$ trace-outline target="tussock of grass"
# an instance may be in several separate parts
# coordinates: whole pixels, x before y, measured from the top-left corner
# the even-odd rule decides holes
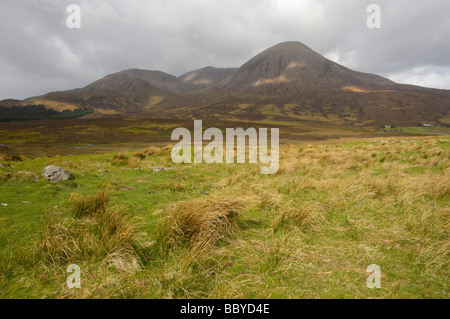
[[[124,152],[118,153],[112,157],[111,162],[112,166],[124,166],[128,168],[136,168],[154,166],[172,166],[173,164],[171,160],[171,148],[168,146],[161,148],[156,147],[152,146],[141,151],[132,153],[128,152]]]
[[[176,179],[178,180],[171,181],[168,186],[169,186],[169,189],[173,192],[179,192],[184,191],[187,189],[188,185],[186,181],[182,179]]]
[[[278,231],[284,229],[292,229],[293,226],[303,232],[316,226],[316,222],[318,222],[321,216],[315,207],[305,205],[302,207],[288,207],[282,208],[276,212],[275,217],[273,220],[273,227],[274,231]]]
[[[115,166],[122,166],[127,164],[129,158],[129,154],[125,152],[121,153],[119,153],[113,156],[111,160],[111,164]]]
[[[108,208],[109,197],[104,191],[96,194],[79,198],[76,202],[74,210],[75,218],[67,220],[52,218],[47,222],[43,237],[35,246],[35,253],[38,258],[53,265],[63,266],[73,263],[100,262],[104,261],[120,270],[127,271],[139,269],[139,262],[136,251],[138,244],[136,237],[137,229],[132,223],[129,217],[123,210]]]
[[[153,147],[150,147],[141,152],[142,155],[147,156],[154,156],[161,155],[159,154],[163,151],[159,148],[155,147],[151,146]]]
[[[435,179],[430,191],[431,195],[432,196],[437,199],[443,199],[447,198],[447,200],[450,196],[450,175],[448,172],[447,174],[443,174],[438,178]]]
[[[100,216],[104,214],[108,207],[109,201],[109,195],[106,191],[102,191],[95,194],[80,197],[76,200],[74,210],[74,218],[80,218],[90,216]]]
[[[213,245],[222,239],[229,238],[237,229],[237,220],[238,216],[245,206],[244,199],[232,196],[213,196],[209,197],[195,199],[187,202],[183,202],[170,206],[166,211],[166,216],[158,226],[156,237],[158,244],[165,250],[181,245],[186,245],[193,249],[201,249],[208,246]]]
[[[20,162],[28,160],[27,159],[24,155],[20,154],[7,155],[2,153],[1,155],[0,153],[0,160],[5,161],[16,161]]]
[[[123,153],[119,153],[113,156],[111,162],[112,165],[121,166],[127,165],[128,161],[130,157],[128,153],[124,152]]]
[[[17,251],[18,264],[0,259],[0,280],[6,280],[6,296],[14,295],[19,283],[30,280],[51,290],[50,297],[90,298],[94,297],[177,298],[448,298],[450,294],[448,285],[450,213],[449,204],[450,145],[444,139],[389,138],[389,142],[380,143],[380,139],[343,144],[280,146],[280,172],[270,176],[261,176],[258,165],[241,164],[237,165],[178,165],[181,169],[167,174],[125,169],[109,165],[113,155],[104,155],[102,161],[92,155],[93,164],[84,158],[70,157],[58,159],[80,176],[79,182],[83,192],[89,182],[92,190],[109,184],[115,201],[134,211],[142,222],[137,233],[127,213],[110,208],[107,193],[84,196],[74,203],[68,201],[70,189],[46,184],[44,191],[60,197],[40,207],[73,204],[72,214],[59,215],[48,221],[42,241],[35,248],[42,266],[32,268],[26,249]],[[7,219],[0,223],[0,230],[6,231],[21,219],[7,213],[16,207],[34,207],[32,201],[42,198],[42,187],[30,181],[16,179],[0,181],[1,190],[9,192],[8,206],[0,209]],[[117,154],[116,160],[127,166],[131,158],[140,166],[164,166],[165,161],[170,161],[170,153],[152,148],[141,152]],[[65,267],[69,262],[89,265],[83,274],[83,287],[79,292],[49,285],[48,281],[65,284]],[[380,265],[382,273],[382,289],[368,289],[366,268],[371,264]],[[2,169],[2,174],[12,174],[17,170],[38,172],[34,159]],[[11,192],[11,184],[29,188],[35,197]],[[16,196],[27,203],[22,205],[9,200]],[[36,297],[41,292],[40,287],[31,289]],[[138,253],[148,253],[147,258],[137,259]]]

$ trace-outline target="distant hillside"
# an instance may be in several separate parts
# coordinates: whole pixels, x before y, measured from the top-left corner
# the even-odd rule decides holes
[[[160,71],[154,71],[135,69],[130,69],[109,75],[85,87],[83,91],[90,92],[103,90],[104,91],[118,91],[122,92],[138,90],[152,87],[172,93],[188,93],[198,88],[195,85],[181,81],[181,80],[174,76]]]
[[[10,107],[0,106],[0,122],[9,122],[22,121],[33,120],[56,119],[73,119],[85,116],[94,112],[92,109],[76,109],[72,111],[69,110],[65,110],[61,112],[51,109],[45,108],[45,105],[21,105],[19,106],[14,106]]]
[[[6,100],[0,102],[0,106],[9,107],[13,105],[42,104],[49,108],[57,110],[94,109],[95,113],[89,116],[101,117],[106,116],[131,116],[166,118],[214,118],[240,120],[275,121],[301,121],[305,120],[329,122],[337,124],[376,125],[388,124],[393,125],[413,124],[439,121],[450,123],[450,91],[424,88],[416,86],[398,84],[380,76],[354,71],[327,59],[299,42],[285,42],[274,46],[255,56],[238,69],[229,68],[225,69],[209,67],[189,72],[178,78],[164,72],[133,69],[123,71],[109,75],[83,88],[61,92],[52,92],[39,97],[34,97],[24,101]]]
[[[189,72],[179,77],[179,79],[185,83],[189,83],[195,85],[199,88],[206,88],[217,84],[224,80],[238,70],[238,68],[217,68],[209,66],[204,68],[197,70]]]
[[[285,96],[296,95],[300,92],[305,92],[317,89],[339,89],[352,86],[364,89],[384,89],[389,88],[395,83],[380,76],[352,71],[323,57],[306,46],[298,42],[284,42],[268,49],[254,57],[246,63],[232,76],[220,84],[219,89],[224,90],[231,90],[248,94],[281,95]]]
[[[169,117],[225,117],[244,120],[309,120],[339,123],[352,123],[360,125],[405,124],[415,124],[423,122],[434,122],[449,118],[450,100],[450,91],[424,88],[410,85],[401,85],[377,75],[356,72],[323,57],[300,42],[284,42],[268,49],[251,59],[229,77],[200,93],[193,93],[178,102],[165,103],[155,108],[155,112],[163,112]]]

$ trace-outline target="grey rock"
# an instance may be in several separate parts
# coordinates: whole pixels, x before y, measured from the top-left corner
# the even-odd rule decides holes
[[[50,165],[45,168],[42,174],[42,176],[46,178],[49,182],[57,183],[61,181],[69,180],[73,177],[72,176],[68,171],[60,167],[52,165]]]

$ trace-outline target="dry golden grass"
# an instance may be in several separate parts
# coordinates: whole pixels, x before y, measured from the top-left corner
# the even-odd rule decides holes
[[[72,111],[79,108],[79,106],[71,103],[55,101],[47,99],[36,99],[29,102],[35,105],[43,104],[47,109],[51,109],[62,112],[60,111],[68,110]]]
[[[245,199],[232,196],[211,196],[206,198],[199,198],[191,201],[179,203],[171,206],[166,209],[166,216],[158,226],[156,237],[160,246],[165,250],[181,245],[186,245],[193,250],[203,250],[207,247],[216,243],[220,240],[228,238],[237,230],[237,219],[239,214],[245,206]]]
[[[273,227],[275,232],[281,229],[292,229],[292,227],[298,228],[301,231],[305,231],[312,228],[316,226],[316,222],[321,218],[320,213],[317,209],[313,209],[311,203],[306,203],[299,207],[292,207],[282,208],[277,211],[273,220]]]
[[[120,209],[112,209],[108,207],[109,197],[104,191],[93,195],[80,197],[76,201],[74,209],[74,218],[69,220],[63,220],[53,217],[47,222],[43,237],[35,245],[35,253],[37,257],[55,266],[73,263],[97,262],[102,261],[122,271],[133,271],[139,268],[140,263],[136,253],[137,242],[137,228],[131,221],[129,216]]]
[[[383,272],[383,289],[373,296],[380,298],[415,296],[408,289],[409,281],[422,282],[420,276],[427,276],[427,282],[433,281],[435,290],[421,290],[425,296],[448,296],[448,291],[438,283],[448,266],[450,219],[450,210],[444,206],[449,197],[449,149],[434,139],[424,138],[420,141],[397,141],[391,138],[386,144],[373,140],[370,144],[344,145],[287,145],[280,148],[280,169],[276,175],[262,177],[258,165],[226,165],[208,166],[208,172],[214,172],[222,177],[212,185],[212,194],[169,205],[164,209],[155,234],[155,248],[162,252],[159,284],[161,295],[170,298],[246,298],[254,296],[262,298],[335,297],[371,297],[365,285],[367,265],[374,263],[380,264]],[[179,176],[167,185],[173,192],[189,190],[189,178]],[[155,156],[157,151],[152,149],[148,156]],[[193,169],[190,165],[182,175]]]
[[[154,156],[159,155],[162,151],[162,149],[155,147],[154,148],[153,146],[146,149],[142,152],[143,155],[148,156]]]
[[[111,163],[114,165],[119,165],[117,166],[126,165],[128,162],[129,158],[129,154],[125,152],[121,152],[123,153],[119,153],[113,156]]]
[[[171,160],[171,146],[168,146],[160,148],[152,146],[141,151],[137,152],[120,152],[113,156],[111,160],[111,164],[115,166],[124,166],[128,168],[138,168],[152,166],[170,166],[174,164]]]
[[[81,197],[78,197],[75,203],[74,212],[74,217],[77,218],[87,217],[94,216],[104,214],[108,207],[109,201],[109,195],[106,191],[102,191],[95,194]]]
[[[258,296],[271,296],[296,297],[291,288],[298,279],[298,272],[309,273],[308,278],[303,277],[299,285],[320,286],[334,284],[326,281],[327,275],[336,272],[356,274],[361,273],[364,281],[364,267],[375,261],[387,268],[403,262],[402,258],[406,258],[409,268],[441,273],[448,266],[450,217],[448,208],[442,208],[443,203],[449,199],[449,150],[441,147],[436,147],[436,141],[424,139],[419,142],[404,142],[392,140],[387,143],[376,143],[354,146],[350,148],[337,145],[283,146],[280,151],[280,169],[276,175],[262,178],[257,170],[232,170],[219,184],[224,190],[243,191],[257,201],[258,217],[270,213],[273,235],[260,230],[249,230],[246,236],[258,236],[255,240],[234,238],[225,249],[214,254],[214,260],[220,260],[226,255],[250,268],[252,260],[263,268],[251,270],[251,274],[230,277],[225,269],[219,269],[218,286],[207,296],[223,298],[243,298],[256,291]],[[380,296],[389,297],[405,285],[385,274],[384,283],[388,288]],[[272,287],[265,278],[266,274],[272,278],[289,278],[285,286]],[[324,288],[321,292],[313,289],[302,296],[318,297],[337,294]],[[364,284],[359,287],[347,282],[348,287],[354,294],[364,296]],[[434,295],[439,296],[447,295],[448,291],[436,291]],[[306,244],[310,239],[321,244],[311,246]],[[401,276],[416,276],[409,271]],[[392,250],[401,257],[393,257]],[[270,271],[269,275],[261,269]]]
[[[128,216],[121,211],[110,208],[107,194],[101,193],[76,199],[73,219],[49,221],[45,235],[37,250],[45,264],[64,265],[70,262],[94,262],[101,266],[91,267],[86,279],[90,291],[68,292],[67,297],[91,298],[97,294],[108,297],[221,298],[448,298],[450,294],[447,281],[450,249],[450,148],[443,138],[398,139],[390,138],[388,142],[373,140],[361,143],[318,145],[288,145],[280,147],[280,169],[277,174],[269,176],[261,175],[258,165],[182,165],[166,176],[158,175],[159,181],[153,184],[144,178],[135,181],[135,197],[140,196],[153,185],[161,188],[164,204],[156,206],[157,215],[143,203],[142,221],[147,222],[145,240],[149,253],[142,268],[136,252],[137,235]],[[116,154],[114,161],[126,167],[131,159],[140,165],[150,166],[154,163],[164,163],[171,154],[167,150],[150,148],[141,152]],[[366,288],[367,268],[371,263],[380,265],[382,272],[382,289],[373,290]],[[114,276],[117,269],[122,270],[126,277]],[[123,167],[111,168],[121,172]]]
[[[95,112],[96,112],[103,115],[113,115],[118,114],[120,113],[115,110],[107,109],[98,108],[94,108]]]
[[[26,161],[27,159],[24,155],[20,154],[7,155],[1,154],[0,157],[1,160],[10,161]]]

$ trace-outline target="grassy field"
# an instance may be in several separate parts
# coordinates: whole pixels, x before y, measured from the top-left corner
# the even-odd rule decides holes
[[[434,137],[410,137],[364,140],[282,146],[280,150],[280,171],[272,176],[261,176],[258,165],[242,164],[172,164],[169,148],[150,147],[142,151],[64,156],[33,157],[0,155],[0,238],[0,298],[449,298],[450,143],[448,136]],[[51,164],[63,167],[75,175],[72,180],[54,184],[38,178],[44,167]],[[381,289],[368,289],[366,267],[375,263],[381,267]],[[69,264],[79,264],[82,272],[80,289],[69,289],[66,284]],[[177,166],[174,170],[154,172],[148,166]]]
[[[31,156],[66,155],[75,155],[127,151],[131,150],[136,151],[152,145],[161,147],[171,143],[171,133],[175,127],[184,127],[192,131],[193,127],[193,120],[155,119],[129,118],[125,119],[115,118],[104,118],[84,119],[73,120],[47,120],[0,123],[0,153],[10,154],[22,154]],[[399,127],[391,130],[381,129],[375,126],[346,126],[325,122],[291,117],[289,122],[284,118],[269,120],[253,121],[246,121],[242,119],[228,120],[203,120],[203,128],[216,127],[222,130],[229,128],[268,128],[275,127],[280,129],[280,143],[313,143],[352,138],[360,140],[372,137],[378,137],[382,139],[389,137],[414,136],[426,135],[445,136],[450,135],[450,128],[442,126],[430,127]]]

